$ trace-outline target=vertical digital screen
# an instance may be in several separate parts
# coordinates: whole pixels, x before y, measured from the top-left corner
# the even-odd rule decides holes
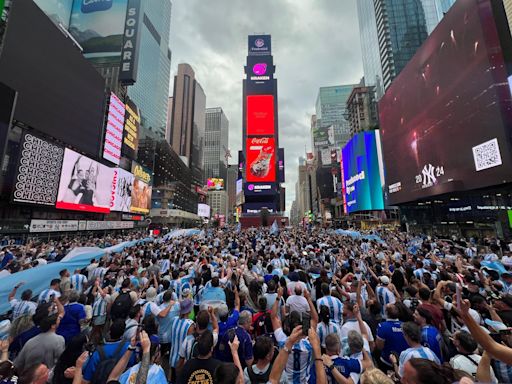
[[[134,181],[134,177],[132,173],[120,168],[115,168],[113,171],[112,190],[111,195],[111,210],[116,211],[129,213],[131,210],[131,198]]]
[[[152,184],[152,175],[150,170],[133,161],[132,164],[132,173],[134,176],[134,180],[131,197],[131,212],[136,213],[142,213],[146,214],[150,212],[151,206]]]
[[[140,124],[141,121],[140,112],[136,104],[132,101],[128,100],[125,106],[125,117],[124,132],[122,150],[123,154],[131,159],[135,159],[137,156],[139,136]]]
[[[278,182],[280,183],[284,183],[285,181],[285,165],[284,148],[279,148],[278,151]]]
[[[112,162],[117,165],[119,165],[121,154],[121,150],[123,138],[125,111],[125,104],[113,93],[111,93],[108,111],[107,126],[105,132],[105,138],[103,152],[103,158]]]
[[[247,136],[264,135],[274,135],[274,96],[270,95],[252,95],[247,97]]]
[[[366,131],[358,134],[351,139],[345,146],[342,151],[343,164],[342,169],[343,184],[345,189],[344,196],[347,209],[347,213],[372,210],[380,210],[384,209],[384,201],[377,143],[376,136],[379,131]]]
[[[274,137],[263,137],[261,138],[250,138],[246,139],[246,162],[247,166],[246,171],[246,182],[276,182],[276,151]]]
[[[76,152],[66,148],[64,152],[64,158],[62,167],[56,208],[70,210],[104,213],[110,213],[111,194],[113,174],[113,169],[110,168]]]

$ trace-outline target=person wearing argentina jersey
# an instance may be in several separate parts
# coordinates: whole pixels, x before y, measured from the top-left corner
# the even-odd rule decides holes
[[[30,289],[23,291],[21,296],[21,300],[17,300],[15,297],[18,288],[24,284],[24,282],[19,282],[13,289],[10,293],[8,297],[9,304],[10,304],[13,311],[12,316],[13,321],[20,317],[30,315],[28,316],[34,315],[37,307],[36,303],[30,301],[32,296],[32,292]]]
[[[421,340],[421,329],[415,322],[407,322],[402,325],[402,327],[405,339],[410,347],[404,351],[401,352],[397,366],[396,356],[392,355],[390,357],[393,367],[400,377],[403,377],[404,373],[404,367],[407,362],[408,361],[413,358],[420,358],[429,360],[434,362],[439,365],[441,363],[435,353],[427,347],[424,347],[420,344]]]
[[[105,267],[105,262],[102,260],[101,260],[98,265],[90,274],[90,280],[92,281],[99,277],[100,281],[103,281],[104,277],[108,270],[109,269]]]
[[[180,304],[180,309],[179,316],[172,319],[170,323],[170,330],[171,346],[169,360],[169,365],[172,371],[172,381],[176,381],[176,369],[179,359],[179,354],[180,348],[187,336],[192,334],[195,329],[194,322],[189,317],[193,307],[192,299],[185,299]]]
[[[76,269],[74,274],[70,277],[71,287],[72,289],[76,290],[79,294],[83,293],[88,282],[87,278],[85,275],[81,274],[81,270],[80,269]]]
[[[325,306],[329,308],[330,314],[330,319],[340,326],[343,324],[343,303],[338,298],[331,296],[330,286],[326,283],[321,284],[321,290],[323,297],[317,300],[317,307],[320,311],[321,306]]]
[[[108,294],[107,289],[102,289],[100,285],[100,281],[96,280],[92,289],[92,296],[94,297],[94,301],[92,307],[92,324],[93,328],[91,334],[91,340],[98,342],[101,338],[103,328],[106,322],[107,314],[107,308],[111,302],[111,296]]]
[[[386,308],[388,304],[394,304],[396,301],[396,297],[394,293],[388,288],[390,284],[390,280],[388,276],[380,276],[379,279],[380,283],[377,287],[375,292],[378,300],[381,306],[381,315],[383,320],[386,320],[387,318]]]
[[[423,277],[424,273],[429,272],[424,268],[424,264],[422,261],[418,260],[417,262],[416,260],[416,268],[413,272],[414,276],[419,280],[422,282],[423,282]]]
[[[52,297],[57,298],[61,296],[59,285],[60,287],[60,279],[52,279],[50,283],[50,287],[47,289],[43,290],[40,294],[38,298],[38,304],[45,303],[47,303],[51,301]]]
[[[303,334],[291,345],[289,345],[290,336],[303,325],[302,314],[293,310],[289,315],[289,324],[288,336],[284,331],[278,316],[278,304],[283,294],[283,288],[278,288],[278,298],[275,302],[271,314],[271,319],[274,331],[274,335],[278,345],[286,351],[289,355],[286,363],[285,371],[289,384],[309,383],[311,368],[318,357],[314,355],[313,347],[308,337]],[[310,300],[308,300],[311,312],[309,333],[314,333],[316,341],[318,342],[318,349],[320,349],[320,343],[316,331],[318,320],[318,315],[314,306]]]

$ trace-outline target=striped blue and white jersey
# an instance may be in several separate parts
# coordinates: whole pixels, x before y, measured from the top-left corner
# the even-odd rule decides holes
[[[338,298],[328,295],[330,296],[325,296],[317,300],[317,309],[319,313],[322,305],[324,305],[328,307],[330,311],[330,319],[337,323],[337,324],[342,325],[343,323],[343,304]]]
[[[386,308],[387,304],[393,304],[397,301],[395,296],[387,287],[383,286],[378,286],[376,289],[376,295],[378,300],[381,305],[381,313],[383,320],[387,319]]]
[[[311,367],[313,363],[313,352],[312,347],[308,339],[304,338],[293,346],[286,365],[285,371],[289,384],[298,384],[309,383],[310,373]],[[286,344],[287,337],[281,327],[274,332],[276,340],[281,348]]]
[[[101,282],[103,280],[107,271],[107,268],[101,267],[97,267],[91,272],[90,279],[92,281],[97,279],[95,278],[99,278]]]
[[[499,383],[512,383],[512,365],[508,365],[505,363],[498,360],[491,360],[491,365],[494,371],[495,375],[498,380]]]
[[[75,274],[70,277],[70,281],[72,289],[76,291],[80,294],[83,293],[85,286],[88,282],[87,277],[84,275],[78,273],[76,274]]]
[[[328,334],[337,334],[341,341],[341,330],[339,325],[332,321],[331,320],[327,326],[324,322],[319,322],[317,326],[317,333],[319,337],[320,341],[322,347],[325,348],[325,340]]]
[[[176,368],[179,358],[179,354],[180,348],[187,335],[188,332],[193,323],[192,319],[183,319],[176,317],[172,319],[170,326],[171,330],[170,334],[171,338],[171,348],[169,360],[170,367]]]
[[[13,311],[12,317],[12,321],[22,316],[28,315],[32,315],[35,313],[37,306],[35,302],[29,301],[22,300],[22,301],[16,299],[12,299],[10,302],[11,307]]]
[[[105,295],[105,297],[104,297],[99,293],[97,293],[92,307],[92,314],[93,318],[95,317],[102,316],[106,315],[108,303],[110,302],[110,295]]]
[[[399,373],[400,377],[403,377],[404,371],[404,366],[407,361],[413,358],[420,358],[427,359],[436,363],[440,364],[439,359],[433,351],[426,347],[421,346],[416,348],[409,348],[404,351],[400,354],[399,363]]]
[[[167,259],[163,259],[158,261],[158,264],[160,268],[161,274],[166,274],[170,267],[170,261]]]
[[[162,305],[163,303],[163,297],[166,291],[163,291],[157,295],[155,299],[155,303],[158,305]],[[177,296],[175,292],[172,292],[171,300],[174,301],[178,301]]]
[[[180,307],[180,302],[173,304],[172,308],[166,317],[156,317],[159,324],[158,332],[159,340],[160,344],[166,344],[171,343],[171,339],[172,323],[175,318],[179,315]],[[160,310],[167,308],[168,304],[163,304],[160,306]]]
[[[418,280],[423,281],[423,276],[425,272],[429,272],[427,270],[423,268],[420,268],[413,271],[414,275]]]
[[[49,288],[50,289],[45,289],[45,290],[41,292],[38,298],[38,304],[43,303],[48,303],[50,300],[52,295],[54,295],[55,298],[59,298],[61,296],[60,292],[57,291],[53,289]]]

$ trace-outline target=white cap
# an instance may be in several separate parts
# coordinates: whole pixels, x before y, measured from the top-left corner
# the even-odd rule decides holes
[[[380,276],[379,279],[382,284],[387,285],[391,282],[390,281],[389,277],[385,276]]]

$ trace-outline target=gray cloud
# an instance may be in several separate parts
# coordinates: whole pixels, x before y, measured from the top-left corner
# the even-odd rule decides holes
[[[268,33],[272,35],[272,48],[278,83],[280,146],[285,148],[286,164],[286,205],[288,211],[295,196],[295,183],[297,179],[298,157],[304,155],[305,147],[310,148],[310,117],[314,110],[318,88],[324,86],[356,83],[363,76],[357,17],[356,0],[261,0],[257,2],[246,0],[174,0],[171,21],[172,77],[175,73],[180,62],[187,62],[194,68],[197,78],[207,94],[207,107],[222,106],[230,122],[230,146],[233,156],[232,163],[236,162],[237,151],[242,148],[242,90],[243,68],[247,51],[247,35],[255,33]]]

